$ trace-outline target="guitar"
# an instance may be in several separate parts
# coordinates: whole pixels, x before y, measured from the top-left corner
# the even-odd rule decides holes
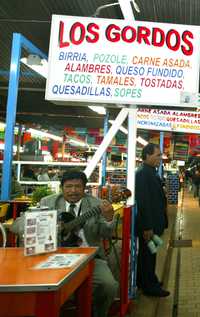
[[[82,240],[81,239],[77,234],[76,231],[81,228],[88,219],[101,213],[101,211],[100,207],[93,207],[92,209],[84,213],[77,217],[75,217],[72,213],[68,212],[63,212],[58,215],[58,221],[60,225],[59,231],[60,245],[66,247],[76,247],[80,245]]]
[[[112,203],[117,203],[121,201],[122,201],[126,202],[127,198],[129,198],[132,194],[130,190],[128,188],[119,186],[113,186],[111,194],[112,194],[111,201],[112,199]]]

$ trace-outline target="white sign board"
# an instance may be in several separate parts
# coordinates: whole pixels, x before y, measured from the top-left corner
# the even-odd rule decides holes
[[[154,109],[139,109],[137,112],[137,128],[155,130],[166,131],[183,132],[200,134],[200,112],[178,111],[174,110]]]
[[[25,219],[24,242],[24,255],[32,255],[41,253],[45,253],[55,251],[57,248],[57,210],[46,211],[42,211],[25,212]]]
[[[52,21],[49,55],[49,66],[45,99],[59,102],[76,101],[89,103],[94,102],[108,104],[118,104],[177,105],[184,104],[190,106],[196,102],[196,95],[198,91],[200,42],[199,38],[200,26],[193,26],[135,21],[117,20],[94,18],[52,15]]]

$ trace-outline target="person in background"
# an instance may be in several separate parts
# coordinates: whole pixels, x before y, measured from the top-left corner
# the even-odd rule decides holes
[[[16,175],[14,170],[12,170],[11,188],[10,193],[10,199],[13,200],[20,197],[24,195],[24,191],[21,185],[17,180]],[[8,208],[8,210],[5,217],[6,220],[12,218],[13,212],[11,204],[10,204]],[[20,206],[19,209],[20,210],[19,213],[23,208],[23,206]],[[0,181],[1,183],[1,178],[2,176],[0,174]],[[0,187],[0,191],[1,193],[1,189]]]
[[[21,185],[17,180],[14,170],[12,170],[11,188],[10,194],[10,198],[13,199],[17,197],[19,197],[23,195],[24,195],[24,191]],[[1,176],[0,174],[0,182],[1,180],[2,174]]]
[[[179,171],[179,190],[180,190],[184,187],[185,177],[184,169],[180,168]]]
[[[194,197],[199,197],[200,183],[200,166],[197,165],[194,171],[192,179],[194,191]]]
[[[41,168],[37,177],[37,180],[40,181],[50,181],[50,178],[48,174],[48,169],[46,168]]]
[[[12,169],[12,173],[11,188],[11,199],[13,199],[17,197],[19,197],[23,195],[24,195],[24,191],[20,183],[18,182],[14,171]]]
[[[79,246],[94,246],[99,248],[95,261],[95,265],[93,275],[93,317],[107,317],[109,308],[118,293],[118,283],[114,278],[108,265],[103,244],[103,239],[111,238],[116,225],[117,221],[113,215],[113,210],[111,204],[107,201],[101,200],[85,193],[87,178],[83,172],[75,170],[73,170],[64,173],[61,182],[62,193],[48,196],[41,199],[40,206],[48,206],[50,210],[56,209],[58,212],[58,216],[64,213],[68,214],[73,205],[73,212],[76,216],[81,215],[91,210],[95,207],[100,209],[101,212],[90,217],[81,227],[78,231],[79,238]],[[23,235],[24,219],[17,218],[11,229],[15,233]]]
[[[192,185],[191,173],[189,169],[186,169],[185,172],[185,182],[187,187],[188,185],[188,189],[190,190],[190,186]]]
[[[37,178],[32,167],[29,165],[24,165],[24,167],[22,173],[22,180],[33,181],[33,180],[37,180]]]
[[[139,240],[139,247],[137,269],[137,286],[142,288],[144,294],[151,296],[164,297],[169,295],[170,293],[162,288],[162,284],[159,280],[155,272],[156,266],[156,253],[152,254],[148,246],[148,242],[153,238],[154,234],[161,236],[168,224],[167,221],[167,215],[166,211],[167,207],[167,202],[160,178],[157,173],[156,169],[159,165],[161,160],[161,154],[159,146],[157,144],[149,143],[143,148],[142,155],[143,165],[136,171],[136,189],[135,194],[138,211],[136,219],[136,230]]]

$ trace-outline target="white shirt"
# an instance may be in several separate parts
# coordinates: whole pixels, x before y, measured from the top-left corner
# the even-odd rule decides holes
[[[82,247],[86,247],[89,246],[87,242],[84,234],[84,230],[81,228],[78,233],[78,235],[82,240],[82,242],[80,246]],[[79,212],[79,211],[81,207],[81,201],[83,200],[81,200],[75,203],[73,203],[75,205],[74,210],[74,211],[77,217]],[[67,202],[66,200],[66,212],[68,212],[69,208],[72,203]]]

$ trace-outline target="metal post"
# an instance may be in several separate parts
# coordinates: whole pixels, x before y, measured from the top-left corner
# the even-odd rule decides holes
[[[160,132],[160,150],[162,154],[164,150],[164,132]],[[158,173],[161,179],[163,179],[163,163],[162,158],[158,169]]]
[[[11,170],[12,172],[12,163],[13,149],[14,133],[14,129],[16,117],[16,111],[18,91],[19,77],[20,66],[21,44],[21,35],[14,33],[13,36],[10,68],[9,87],[8,91],[7,110],[6,116],[5,139],[5,143],[4,156],[2,176],[2,183],[1,200],[8,200],[10,197],[11,179],[12,175]]]
[[[137,123],[137,110],[136,106],[132,106],[132,107],[133,108],[129,109],[128,122],[128,136],[127,157],[127,188],[131,190],[132,194],[132,196],[128,199],[127,204],[132,205],[134,205],[135,199],[135,178],[136,158],[136,143]]]
[[[21,145],[22,133],[22,125],[19,125],[18,128],[18,134],[17,145],[17,149],[16,158],[19,162],[20,158],[20,149]]]
[[[101,185],[104,186],[105,186],[106,180],[106,174],[107,158],[107,152],[105,151],[102,158],[102,170]],[[104,118],[104,139],[108,131],[108,126],[109,116],[109,112],[110,111],[106,110],[106,114]]]
[[[14,135],[14,129],[16,118],[16,113],[18,90],[19,81],[20,63],[21,51],[21,47],[24,47],[29,53],[37,54],[43,58],[47,60],[47,56],[39,49],[35,46],[28,40],[20,34],[16,33],[13,33],[13,37],[11,55],[10,71],[9,82],[8,94],[7,105],[6,119],[5,138],[5,142],[4,157],[2,173],[1,192],[1,200],[9,200],[10,198],[11,181],[12,175],[12,169],[13,147]]]
[[[106,136],[103,140],[101,144],[91,160],[84,171],[88,179],[90,177],[95,168],[97,164],[101,158],[104,152],[107,148],[111,141],[115,135],[126,118],[129,110],[127,108],[123,108],[118,115],[108,132]]]
[[[135,233],[135,219],[136,215],[135,210],[136,209],[135,202],[135,181],[136,159],[136,154],[137,122],[137,110],[136,106],[132,106],[132,109],[129,109],[128,124],[128,137],[127,160],[127,187],[132,191],[132,196],[128,199],[127,204],[131,205],[131,240],[131,244],[130,273],[130,277],[129,294],[130,298],[134,298],[136,288],[135,281],[136,273],[137,251],[137,247]]]

